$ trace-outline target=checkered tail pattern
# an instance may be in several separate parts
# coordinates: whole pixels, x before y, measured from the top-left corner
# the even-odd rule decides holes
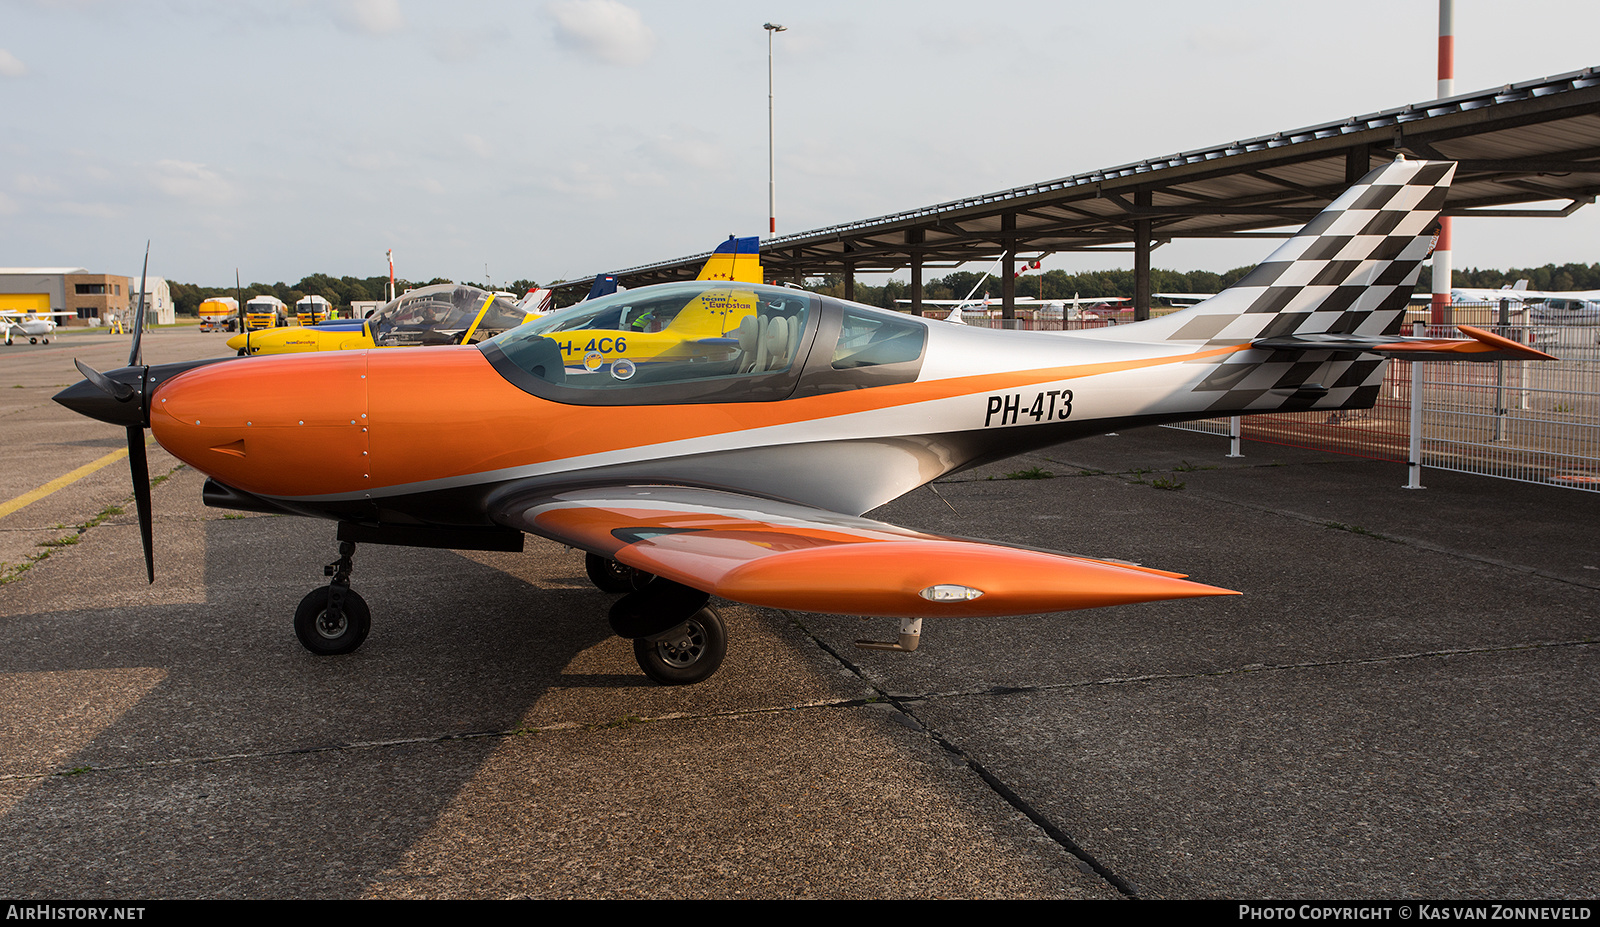
[[[1320,334],[1397,335],[1408,300],[1435,239],[1438,217],[1454,173],[1454,162],[1396,160],[1371,171],[1233,287],[1193,307],[1166,317],[1168,341],[1189,342],[1209,347],[1248,344],[1266,339]],[[1216,413],[1368,408],[1373,404],[1383,377],[1384,358],[1348,347],[1332,349],[1252,349],[1231,354],[1194,388],[1207,411]]]

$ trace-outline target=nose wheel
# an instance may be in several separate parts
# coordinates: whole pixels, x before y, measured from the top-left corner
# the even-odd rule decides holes
[[[351,653],[360,647],[371,629],[370,610],[363,598],[349,587],[349,579],[353,566],[354,542],[340,542],[340,559],[325,567],[324,574],[333,578],[329,585],[311,590],[300,602],[294,618],[295,632],[303,646],[313,654],[327,656]]]

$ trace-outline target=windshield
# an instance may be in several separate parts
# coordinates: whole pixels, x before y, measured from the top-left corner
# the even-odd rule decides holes
[[[566,308],[489,341],[521,370],[546,381],[572,388],[607,389],[637,385],[744,378],[787,372],[795,363],[814,300],[808,293],[783,288],[715,281],[694,281],[629,290]]]
[[[472,331],[470,341],[475,343],[521,324],[526,315],[506,298],[471,286],[451,284],[441,284],[413,290],[393,300],[376,310],[371,318],[374,342],[381,347],[410,345],[459,343],[468,330]]]

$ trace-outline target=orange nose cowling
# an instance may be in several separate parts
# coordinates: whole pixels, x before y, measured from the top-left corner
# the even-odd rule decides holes
[[[186,463],[228,485],[261,496],[300,497],[364,491],[370,481],[367,409],[366,351],[329,354],[283,355],[215,364],[189,371],[160,386],[152,398],[150,418],[152,431],[162,446]]]

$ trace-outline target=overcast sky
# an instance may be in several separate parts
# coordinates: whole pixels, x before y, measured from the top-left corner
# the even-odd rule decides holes
[[[719,2],[590,0],[434,2],[424,0],[0,0],[0,266],[83,266],[94,272],[135,273],[146,238],[152,239],[151,274],[206,285],[297,280],[313,272],[366,277],[385,273],[384,250],[393,248],[401,277],[473,280],[559,279],[705,251],[728,235],[765,233],[767,212],[767,20],[789,27],[775,38],[778,232],[801,231],[1434,98],[1437,0],[1068,2],[1064,0]],[[1600,65],[1600,4],[1590,0],[1456,0],[1458,93]],[[1458,220],[1455,235],[1457,268],[1600,262],[1600,205],[1564,220]],[[1261,259],[1269,243],[1178,242],[1154,252],[1157,267],[1222,270]],[[1045,265],[1073,270],[1131,265],[1131,255],[1058,256]]]

